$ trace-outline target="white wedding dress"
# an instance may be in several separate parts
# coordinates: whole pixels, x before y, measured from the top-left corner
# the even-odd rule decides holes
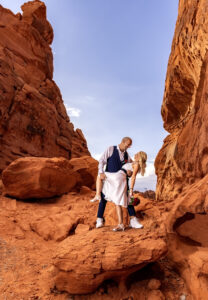
[[[105,196],[105,199],[114,203],[118,205],[122,206],[126,208],[128,206],[129,200],[129,196],[127,196],[127,183],[126,174],[124,171],[120,170],[119,171],[114,173],[106,172],[105,171],[106,178],[104,181],[102,191]],[[122,166],[123,169],[133,171],[132,164],[133,163],[127,163]]]

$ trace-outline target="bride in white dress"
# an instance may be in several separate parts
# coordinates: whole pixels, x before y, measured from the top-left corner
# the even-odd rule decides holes
[[[117,205],[127,208],[129,201],[130,195],[127,196],[127,175],[131,176],[133,172],[133,166],[131,166],[135,163],[127,163],[123,165],[122,169],[115,173],[105,172],[106,178],[103,184],[102,192],[105,196],[105,199],[114,203]]]

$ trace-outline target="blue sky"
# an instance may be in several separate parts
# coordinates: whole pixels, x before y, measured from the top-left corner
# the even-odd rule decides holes
[[[141,150],[148,153],[148,165],[147,176],[143,178],[138,177],[137,184],[137,189],[151,188],[155,187],[156,178],[154,174],[153,162],[162,144],[164,137],[168,134],[164,130],[160,112],[163,96],[166,71],[177,16],[178,0],[103,0],[46,0],[47,12],[48,19],[54,28],[54,40],[52,45],[54,56],[54,79],[59,87],[72,122],[76,128],[81,128],[88,142],[88,146],[92,156],[99,158],[100,154],[110,145],[118,144],[123,136],[130,136],[133,140],[133,145],[129,151],[131,155]],[[15,0],[1,0],[0,3],[14,12],[18,12],[23,1]]]

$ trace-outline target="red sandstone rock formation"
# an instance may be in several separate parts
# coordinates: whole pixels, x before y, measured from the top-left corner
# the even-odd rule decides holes
[[[87,147],[87,143],[80,129],[74,130],[73,124],[70,121],[63,103],[62,97],[58,87],[53,80],[53,57],[50,45],[53,39],[53,30],[46,18],[46,8],[43,2],[39,1],[30,1],[22,6],[23,14],[14,14],[0,5],[0,171],[2,171],[9,163],[18,158],[26,156],[47,157],[60,157],[71,158],[89,154]]]
[[[82,157],[69,160],[62,158],[40,158],[30,157],[20,158],[11,163],[2,173],[2,179],[4,186],[4,194],[20,199],[43,198],[48,198],[66,193],[70,191],[74,188],[79,189],[82,185],[92,188],[96,185],[95,184],[97,173],[98,162],[90,156],[84,156]]]
[[[174,36],[171,53],[169,60],[166,80],[164,97],[162,107],[162,113],[165,129],[169,131],[170,135],[166,137],[164,144],[157,157],[155,165],[158,178],[157,191],[157,199],[172,201],[189,185],[202,178],[208,173],[208,151],[207,142],[208,138],[207,123],[207,106],[206,102],[207,94],[207,64],[208,34],[207,30],[208,22],[207,18],[208,8],[208,4],[206,0],[199,0],[188,1],[180,0],[179,5],[179,13]]]
[[[168,66],[162,110],[165,129],[171,134],[164,140],[164,144],[157,157],[155,164],[158,177],[156,196],[158,201],[171,208],[168,225],[168,235],[169,257],[173,260],[185,279],[195,300],[206,300],[208,292],[208,266],[208,227],[207,194],[208,188],[207,184],[208,164],[208,123],[207,119],[208,109],[207,101],[208,89],[208,22],[207,18],[208,4],[207,0],[195,0],[191,1],[179,0],[179,13]]]
[[[66,239],[59,245],[55,259],[55,265],[57,268],[57,276],[55,280],[56,287],[62,291],[67,291],[71,294],[86,294],[95,291],[100,284],[105,280],[114,278],[113,279],[119,282],[126,279],[128,275],[140,269],[149,263],[157,260],[166,253],[167,250],[165,241],[158,236],[153,235],[156,233],[150,233],[146,235],[145,239],[142,239],[143,233],[144,232],[133,229],[122,233],[114,234],[107,228],[102,228],[98,230],[93,230],[84,234],[76,235]]]
[[[93,158],[89,156],[84,156],[80,158],[74,158],[70,160],[71,165],[73,166],[74,172],[76,172],[78,175],[79,179],[78,179],[76,187],[80,187],[84,186],[88,187],[92,189],[95,189],[96,184],[96,180],[98,172],[98,161]]]
[[[115,279],[122,282],[127,274],[139,268],[135,263],[152,261],[164,253],[165,249],[165,233],[161,218],[161,214],[157,207],[149,200],[141,197],[141,204],[136,207],[137,213],[146,206],[145,213],[141,222],[145,225],[143,230],[129,229],[121,233],[116,233],[111,230],[117,223],[115,207],[112,203],[108,203],[105,213],[106,225],[104,229],[95,229],[96,212],[98,203],[89,203],[89,201],[95,193],[83,187],[84,194],[72,192],[57,198],[29,202],[25,201],[19,201],[0,196],[0,276],[1,280],[0,289],[0,294],[9,299],[21,299],[40,298],[46,300],[67,300],[71,296],[65,291],[59,292],[55,287],[61,271],[54,266],[54,256],[58,254],[56,261],[60,263],[60,256],[68,251],[69,259],[64,261],[67,266],[71,260],[73,255],[77,255],[77,259],[73,259],[71,267],[77,265],[74,274],[82,273],[74,285],[75,290],[85,282],[83,270],[86,270],[86,279],[95,272],[97,265],[103,263],[103,274],[99,274],[97,279],[93,278],[88,283],[88,290],[104,277],[114,278],[115,272],[113,270],[118,269],[117,275]],[[122,285],[118,286],[112,281],[103,284],[99,290],[92,294],[83,296],[79,295],[74,296],[75,300],[85,299],[94,300],[102,299],[107,300],[111,299],[116,300],[131,297],[138,300],[167,299],[178,299],[182,293],[188,294],[182,280],[175,274],[167,260],[160,259],[158,263],[152,264],[146,268],[132,274],[128,280],[128,290]],[[149,281],[153,278],[161,281],[161,287]],[[79,260],[87,260],[83,265],[79,265]],[[96,264],[87,264],[93,258]],[[112,267],[112,276],[107,268]],[[69,256],[69,250],[75,251]],[[67,281],[68,286],[71,281]]]
[[[185,279],[195,299],[200,300],[206,300],[208,293],[208,193],[207,195],[208,187],[208,174],[200,181],[190,186],[188,191],[183,195],[177,199],[175,204],[169,215],[167,229],[168,239],[169,257],[174,261],[175,261],[182,275]]]

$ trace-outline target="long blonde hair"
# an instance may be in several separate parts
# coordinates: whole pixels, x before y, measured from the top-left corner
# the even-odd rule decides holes
[[[147,155],[145,152],[141,151],[135,154],[135,162],[138,162],[140,166],[141,174],[143,176],[144,176],[146,167]]]

